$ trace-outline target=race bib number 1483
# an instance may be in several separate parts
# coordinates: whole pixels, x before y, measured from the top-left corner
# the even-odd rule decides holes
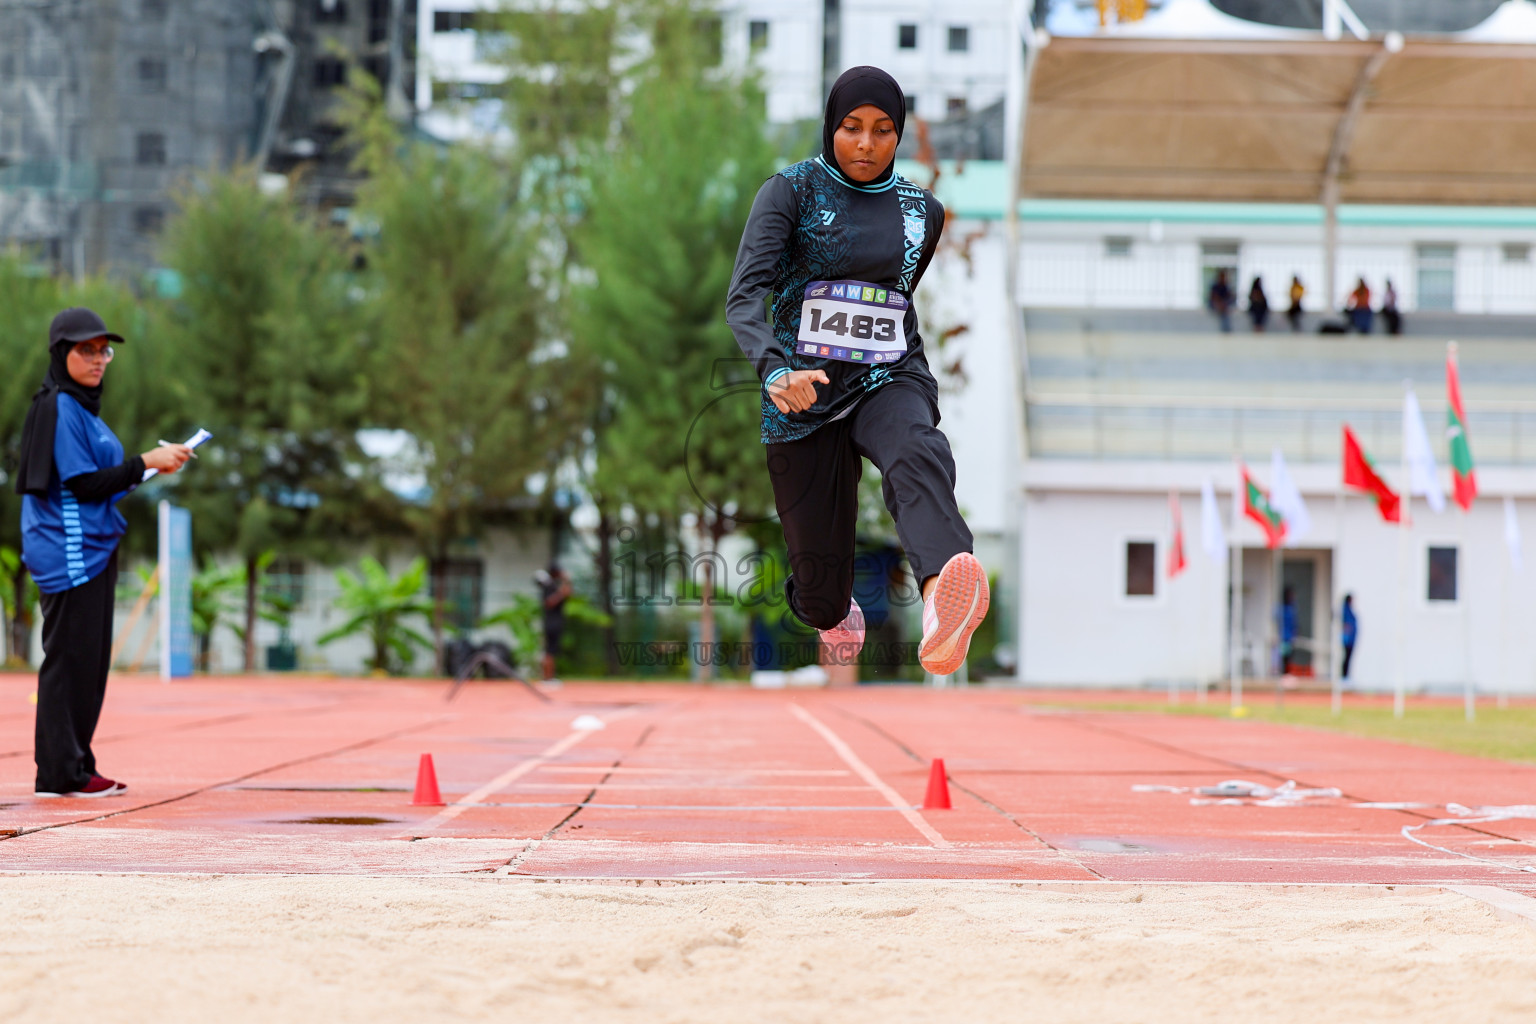
[[[896,361],[907,352],[903,321],[909,302],[900,292],[857,281],[815,281],[806,286],[796,350],[801,354],[852,362],[875,363]]]

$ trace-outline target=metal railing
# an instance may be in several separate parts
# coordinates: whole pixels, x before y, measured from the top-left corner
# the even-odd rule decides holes
[[[1121,238],[1025,241],[1020,250],[1018,301],[1026,306],[1087,308],[1205,309],[1215,266],[1226,266],[1234,303],[1231,312],[1236,330],[1248,328],[1249,291],[1255,277],[1261,275],[1269,309],[1268,330],[1289,330],[1286,320],[1292,276],[1299,276],[1306,290],[1302,304],[1305,330],[1315,331],[1323,318],[1338,319],[1358,281],[1363,278],[1370,290],[1377,334],[1386,331],[1380,321],[1386,282],[1390,279],[1397,293],[1397,307],[1406,318],[1421,310],[1475,314],[1536,314],[1536,248],[1529,231],[1511,232],[1510,240],[1457,245],[1373,245],[1356,253],[1346,244],[1339,257],[1336,284],[1336,310],[1325,309],[1323,256],[1318,246],[1247,244],[1230,263],[1203,257],[1199,246],[1187,243],[1154,243]]]
[[[1030,392],[1026,397],[1031,456],[1049,458],[1225,460],[1237,454],[1250,459],[1264,459],[1278,445],[1290,460],[1301,462],[1329,462],[1341,458],[1342,425],[1348,424],[1377,464],[1390,463],[1401,457],[1402,402],[1400,398],[1311,398],[1204,396],[1142,396]],[[1478,464],[1521,465],[1536,462],[1536,400],[1478,404],[1468,410],[1470,440]],[[1438,435],[1446,417],[1446,400],[1420,395],[1424,418],[1432,437]]]

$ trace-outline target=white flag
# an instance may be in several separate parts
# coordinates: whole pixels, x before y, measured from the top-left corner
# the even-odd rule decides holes
[[[1424,496],[1435,513],[1443,512],[1445,507],[1445,497],[1434,456],[1432,452],[1416,395],[1409,387],[1405,394],[1403,418],[1403,443],[1410,474],[1408,496]]]
[[[1521,537],[1515,501],[1511,496],[1505,495],[1504,500],[1504,538],[1509,551],[1512,566],[1518,573],[1522,568]]]
[[[1294,546],[1310,531],[1310,515],[1300,493],[1288,472],[1281,450],[1276,446],[1272,454],[1270,505],[1282,515],[1286,525],[1285,546]]]
[[[1212,481],[1208,478],[1202,482],[1201,516],[1201,536],[1202,548],[1209,557],[1218,561],[1226,557],[1226,539]]]

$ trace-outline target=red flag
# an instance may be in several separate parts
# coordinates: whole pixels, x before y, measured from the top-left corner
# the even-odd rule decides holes
[[[1454,487],[1454,498],[1464,511],[1469,511],[1478,492],[1466,426],[1466,417],[1460,391],[1456,344],[1452,341],[1447,348],[1446,375],[1449,404],[1447,430]]]
[[[1244,490],[1244,515],[1258,524],[1265,534],[1267,548],[1276,548],[1280,546],[1287,532],[1286,524],[1283,517],[1270,503],[1268,494],[1253,481],[1245,467],[1241,467]]]
[[[1167,571],[1168,578],[1173,579],[1187,567],[1184,549],[1181,508],[1176,492],[1170,492],[1169,498],[1172,527],[1172,538],[1169,548]]]
[[[1343,427],[1343,484],[1363,490],[1374,496],[1380,513],[1385,522],[1400,522],[1400,498],[1385,483],[1361,448],[1350,427],[1346,423]]]

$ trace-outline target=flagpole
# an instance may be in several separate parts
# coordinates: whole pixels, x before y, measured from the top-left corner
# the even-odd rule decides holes
[[[1466,722],[1474,722],[1476,718],[1476,692],[1473,671],[1471,633],[1470,599],[1472,591],[1467,585],[1468,569],[1471,561],[1467,543],[1469,512],[1464,511],[1460,517],[1460,551],[1458,555],[1458,575],[1457,584],[1463,628],[1465,676],[1464,691],[1464,708]]]
[[[1508,609],[1510,598],[1510,565],[1512,552],[1506,550],[1506,557],[1502,560],[1499,644],[1499,679],[1497,705],[1501,711],[1508,707],[1509,682],[1508,655]],[[1507,496],[1506,501],[1513,500]]]
[[[1336,666],[1335,639],[1338,635],[1339,624],[1336,620],[1334,610],[1340,601],[1342,557],[1346,498],[1341,465],[1341,470],[1336,497],[1336,525],[1334,550],[1335,554],[1330,574],[1330,600],[1328,620],[1329,633],[1327,642],[1328,662],[1332,685],[1331,714],[1338,717],[1342,711],[1342,686],[1341,663]]]
[[[1182,533],[1181,514],[1176,515],[1175,504],[1177,500],[1176,492],[1171,490],[1169,497],[1169,542],[1167,550],[1168,562],[1162,567],[1165,581],[1167,607],[1173,620],[1169,634],[1172,642],[1173,656],[1170,660],[1169,685],[1169,704],[1178,703],[1178,681],[1177,674],[1180,648],[1179,639],[1179,615],[1173,599],[1173,584],[1176,576],[1172,571],[1172,554],[1176,543],[1182,547]]]
[[[1229,694],[1231,711],[1236,714],[1243,706],[1241,668],[1242,614],[1243,557],[1241,543],[1238,533],[1240,492],[1243,486],[1240,469],[1233,492],[1233,516],[1231,534],[1232,567],[1229,573],[1231,582],[1229,598]]]
[[[1413,489],[1410,478],[1408,424],[1405,412],[1401,440],[1401,490],[1397,576],[1397,598],[1395,634],[1394,681],[1394,717],[1403,718],[1405,709],[1405,626],[1408,579],[1409,535]],[[1405,393],[1412,388],[1411,381],[1404,381]]]
[[[1271,589],[1271,634],[1274,639],[1271,664],[1275,673],[1276,706],[1283,708],[1284,698],[1285,665],[1282,647],[1284,643],[1282,623],[1283,609],[1283,567],[1282,544],[1272,548],[1271,559],[1272,584]]]

